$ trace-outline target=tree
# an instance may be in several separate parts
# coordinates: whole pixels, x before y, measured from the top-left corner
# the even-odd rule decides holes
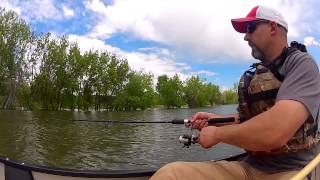
[[[67,50],[69,43],[65,37],[63,37],[59,40],[55,39],[49,40],[49,35],[43,37],[43,45],[44,51],[40,68],[40,72],[35,76],[35,82],[33,90],[36,92],[35,96],[40,95],[39,100],[42,101],[43,106],[45,109],[56,110],[63,108],[63,96],[68,85],[68,81],[70,81],[70,76],[69,71],[70,67],[67,60]]]
[[[219,92],[219,88],[218,86],[211,83],[207,83],[209,84],[205,84],[205,93],[208,101],[211,106],[215,104],[216,104],[220,103],[221,95],[220,90]]]
[[[237,84],[234,84],[233,88],[228,89],[222,92],[222,103],[225,104],[237,104],[238,102],[237,86]]]
[[[183,84],[177,75],[170,78],[167,75],[159,76],[156,86],[156,94],[152,83],[153,75],[140,72],[131,71],[127,59],[122,59],[113,54],[106,52],[91,51],[81,54],[77,43],[70,43],[65,36],[53,38],[49,32],[38,36],[33,33],[25,21],[21,20],[16,13],[0,8],[0,108],[13,108],[20,106],[30,109],[39,108],[50,110],[61,110],[67,108],[73,110],[77,107],[79,109],[88,110],[92,108],[99,111],[102,107],[108,110],[143,109],[154,106],[156,100],[168,108],[180,108],[186,101],[189,107],[198,107],[215,104],[220,102],[225,103],[233,103],[237,101],[236,87],[221,93],[218,86],[210,83],[206,84],[198,77],[192,77]]]
[[[191,78],[187,79],[187,80],[184,87],[184,96],[187,103],[190,108],[199,107],[204,106],[208,100],[207,99],[205,91],[205,87],[202,80],[197,76],[192,76]]]
[[[123,103],[123,92],[127,83],[128,83],[129,79],[128,79],[131,72],[128,62],[126,59],[122,59],[118,58],[114,55],[108,55],[110,59],[109,63],[107,65],[105,75],[103,81],[105,98],[106,100],[107,108],[112,109],[121,107],[118,105]],[[118,102],[122,101],[122,103]],[[122,105],[120,106],[123,107]]]
[[[31,89],[29,85],[27,84],[20,84],[20,86],[18,90],[17,91],[16,96],[17,102],[21,108],[22,107],[23,107],[30,110],[33,110],[37,108],[34,103],[31,96]]]
[[[20,19],[16,13],[12,11],[6,11],[2,8],[0,8],[0,82],[0,91],[2,98],[2,108],[6,109],[9,108],[11,109],[16,107],[16,92],[20,87],[20,83],[26,82],[25,71],[24,67],[27,63],[26,54],[30,45],[34,40],[34,36],[29,27],[24,20]]]
[[[67,55],[67,62],[66,71],[68,75],[66,81],[66,85],[63,94],[63,103],[66,107],[70,107],[72,111],[73,110],[75,109],[75,106],[77,102],[76,100],[76,96],[80,97],[81,91],[79,84],[83,79],[83,72],[85,72],[86,71],[85,66],[85,62],[83,61],[83,57],[81,56],[79,47],[78,47],[77,43],[72,43],[69,48],[69,52]],[[78,110],[79,108],[79,103],[78,105]]]
[[[155,95],[152,85],[152,81],[153,75],[149,74],[145,74],[142,72],[134,72],[129,75],[129,80],[128,84],[126,84],[124,92],[124,96],[126,97],[126,109],[131,109],[135,110],[139,108],[141,109],[145,109],[154,105],[154,93]]]
[[[157,90],[161,98],[162,103],[168,108],[178,108],[182,106],[183,102],[183,97],[182,99],[183,93],[182,88],[183,90],[183,88],[181,80],[180,80],[178,75],[176,75],[172,78],[169,78],[165,75],[158,77],[158,81],[156,87]]]
[[[84,71],[80,78],[80,85],[82,89],[82,99],[83,109],[85,110],[89,110],[89,108],[93,103],[93,93],[97,92],[99,80],[98,69],[97,71],[98,67],[97,61],[99,56],[98,52],[94,52],[90,51],[84,54],[83,58],[85,70]]]

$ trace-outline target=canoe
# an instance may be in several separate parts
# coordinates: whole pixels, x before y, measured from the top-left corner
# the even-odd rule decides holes
[[[44,166],[34,165],[18,161],[14,161],[4,157],[0,157],[0,180],[146,180],[153,175],[156,169],[127,170],[105,170],[101,171],[85,170],[81,170],[61,168],[57,168]],[[234,160],[238,160],[245,156],[245,154],[240,154],[224,159],[230,161]]]

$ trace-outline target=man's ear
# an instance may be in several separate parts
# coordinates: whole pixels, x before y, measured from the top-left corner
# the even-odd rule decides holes
[[[275,22],[271,22],[270,24],[271,28],[271,35],[275,35],[276,33],[277,28],[279,28],[277,24]]]

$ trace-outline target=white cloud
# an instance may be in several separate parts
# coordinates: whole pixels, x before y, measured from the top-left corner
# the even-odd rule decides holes
[[[22,1],[6,0],[2,0],[1,2],[1,6],[13,10],[23,17],[25,20],[30,21],[36,21],[57,20],[63,20],[64,18],[68,18],[73,16],[75,15],[74,11],[65,5],[61,4],[60,6],[61,2],[54,0],[34,0]]]
[[[181,66],[178,64],[176,64],[174,60],[161,57],[155,54],[148,54],[133,52],[123,52],[122,55],[123,56],[128,60],[130,67],[131,67],[135,70],[142,70],[145,72],[150,72],[156,76],[163,75],[165,74],[172,78],[175,74],[178,74],[182,81],[183,80],[184,80],[190,76],[186,74],[183,72],[185,66]]]
[[[174,54],[169,50],[164,48],[153,47],[149,47],[147,48],[140,48],[137,50],[143,52],[147,53],[151,53],[156,54],[160,56],[163,56],[170,57],[174,58]]]
[[[234,62],[247,62],[251,60],[250,49],[243,40],[243,34],[239,34],[234,31],[229,20],[232,18],[245,16],[250,9],[256,5],[260,4],[270,6],[275,8],[282,12],[289,24],[289,39],[295,40],[302,36],[309,36],[313,33],[320,33],[320,21],[317,20],[320,14],[315,7],[320,7],[320,1],[314,0],[303,0],[297,1],[277,0],[261,1],[263,0],[241,1],[227,0],[221,1],[203,0],[199,1],[195,0],[186,0],[182,1],[176,0],[115,0],[109,5],[104,4],[102,0],[86,0],[83,5],[97,18],[96,26],[87,26],[91,28],[91,32],[87,34],[87,37],[96,38],[103,40],[110,39],[115,33],[128,33],[133,36],[137,40],[142,40],[153,41],[174,47],[177,53],[188,55],[193,55],[199,62],[202,58],[208,63],[210,62],[215,63],[223,61]],[[2,0],[3,6],[14,9],[18,12],[22,12],[26,18],[43,21],[46,20],[58,20],[75,15],[73,10],[64,5],[59,9],[57,8],[59,1],[55,0],[42,0],[14,1]],[[83,10],[82,14],[88,14],[87,10]]]
[[[91,37],[102,38],[110,38],[114,33],[121,32],[131,33],[137,38],[144,40],[149,40],[166,44],[175,47],[179,50],[193,54],[199,57],[215,57],[212,62],[223,59],[231,59],[239,61],[246,61],[251,58],[250,51],[243,39],[243,35],[235,32],[232,27],[230,21],[231,18],[242,17],[246,15],[250,9],[256,5],[261,4],[274,7],[283,13],[289,24],[289,37],[296,38],[301,35],[316,30],[317,26],[311,26],[316,14],[318,13],[314,7],[319,2],[308,0],[304,0],[297,2],[277,0],[261,1],[263,0],[245,1],[224,0],[219,2],[210,0],[195,1],[197,0],[174,1],[172,0],[119,0],[108,6],[99,0],[87,1],[86,7],[100,15],[100,20],[91,33]]]
[[[208,76],[212,76],[216,75],[216,73],[204,70],[200,70],[200,71],[193,72],[190,74],[197,75],[204,74]]]
[[[93,10],[93,11],[102,13],[106,11],[106,7],[105,7],[104,3],[99,0],[93,0],[89,1],[86,1],[85,4],[87,8]]]
[[[101,39],[108,39],[113,36],[111,35],[117,31],[113,28],[102,25],[97,25],[94,27],[94,31],[87,35],[90,37],[95,38],[99,37]]]
[[[64,5],[62,5],[62,7],[64,14],[65,17],[73,17],[74,15],[74,11],[66,6]]]
[[[80,36],[72,34],[68,36],[69,41],[73,42],[77,42],[78,45],[83,55],[84,53],[84,52],[92,50],[93,51],[97,51],[101,52],[103,51],[107,51],[111,53],[116,54],[121,51],[119,48],[116,48],[111,46],[107,44],[103,41],[98,39],[93,39],[89,37],[84,36]]]
[[[21,13],[21,9],[13,4],[13,3],[8,0],[1,0],[1,4],[0,7],[4,8],[8,10],[12,10],[16,12],[16,13],[20,15]]]
[[[30,0],[28,1],[21,1],[18,5],[22,10],[23,8],[23,16],[28,20],[36,20],[43,21],[48,19],[57,20],[61,19],[63,18],[62,14],[56,7],[54,3],[54,0]]]
[[[107,5],[100,0],[88,0],[83,3],[87,9],[82,9],[81,15],[90,17],[91,22],[84,25],[92,31],[83,36],[70,34],[69,40],[77,42],[82,51],[94,50],[110,52],[127,59],[131,67],[136,70],[143,69],[156,75],[166,74],[172,76],[177,73],[184,79],[188,77],[187,73],[195,75],[218,76],[213,72],[203,70],[193,71],[190,64],[200,60],[202,64],[209,63],[214,63],[246,62],[251,61],[250,49],[243,40],[243,34],[235,33],[229,19],[245,16],[252,7],[259,4],[273,7],[282,12],[289,25],[289,39],[296,40],[305,37],[304,41],[306,45],[314,45],[319,46],[319,41],[314,34],[320,33],[320,22],[318,18],[320,14],[316,8],[320,6],[320,0],[302,0],[298,1],[278,0],[263,1],[259,0],[241,0],[237,1],[231,0],[218,1],[206,0],[133,0],[114,0],[111,4]],[[42,0],[14,1],[2,0],[0,5],[18,12],[29,19],[51,23],[76,15],[70,6],[77,12],[81,8],[68,3],[68,6],[60,5],[58,0]],[[135,41],[144,40],[154,42],[152,47],[147,46],[136,50],[136,52],[128,52],[107,44],[105,40],[111,38],[118,33],[125,33],[126,36]],[[160,48],[155,45],[159,44],[163,45],[170,48]]]
[[[320,48],[320,41],[318,41],[313,37],[307,37],[305,38],[304,39],[304,44],[307,46],[313,46],[311,45],[319,46]]]
[[[113,47],[105,43],[104,41],[96,39],[90,37],[74,35],[69,35],[68,39],[72,42],[77,42],[82,54],[86,51],[92,50],[101,52],[103,51],[107,51],[112,54],[116,54],[119,58],[123,58],[128,60],[129,66],[134,70],[138,71],[142,70],[145,72],[150,72],[156,76],[165,74],[171,77],[177,74],[180,76],[181,80],[184,80],[190,76],[183,72],[191,67],[184,63],[177,63],[172,59],[170,59],[171,54],[169,50],[165,49],[145,49],[140,52],[127,52],[115,47]],[[149,52],[142,52],[147,51]]]

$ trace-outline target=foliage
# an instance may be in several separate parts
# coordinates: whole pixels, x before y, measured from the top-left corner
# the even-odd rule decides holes
[[[142,72],[134,72],[130,74],[128,84],[126,84],[124,92],[122,97],[125,99],[125,108],[128,110],[147,109],[145,108],[152,107],[154,104],[154,93],[155,95],[152,85],[152,80],[153,76],[150,74],[145,74]]]
[[[211,83],[206,84],[197,76],[192,76],[191,78],[187,79],[187,80],[184,87],[184,92],[185,98],[187,103],[190,108],[199,107],[203,107],[209,105],[213,105],[217,103],[220,103],[220,100],[221,94],[219,90],[219,87]]]
[[[207,94],[207,98],[210,105],[213,106],[214,104],[218,104],[221,103],[220,97],[221,99],[221,93],[218,86],[211,83],[207,83],[209,84],[205,84],[205,91],[204,89],[206,96]]]
[[[156,88],[160,96],[162,103],[168,108],[178,108],[182,106],[183,102],[183,90],[182,92],[183,87],[182,83],[177,75],[171,78],[168,78],[167,75],[163,75],[158,77],[158,84],[157,82]]]
[[[93,51],[81,52],[77,43],[71,43],[66,36],[58,37],[53,37],[50,33],[46,33],[36,36],[29,26],[24,20],[20,19],[16,13],[0,8],[0,108],[7,109],[12,109],[17,107],[21,107],[32,110],[36,109],[55,110],[74,109],[88,111],[93,109],[99,111],[103,109],[109,111],[132,110],[146,109],[158,105],[163,105],[168,108],[179,108],[187,104],[190,108],[219,104],[220,103],[237,103],[237,97],[235,88],[222,92],[221,93],[217,85],[210,83],[206,84],[203,80],[196,76],[192,76],[183,83],[178,75],[171,77],[164,75],[157,77],[157,82],[154,88],[154,75],[149,73],[137,72],[130,69],[128,61],[106,51],[99,52]]]
[[[0,8],[0,92],[3,97],[1,104],[2,108],[8,108],[10,109],[16,107],[16,91],[20,88],[20,84],[24,83],[28,77],[26,67],[28,63],[26,61],[27,53],[27,49],[32,48],[32,44],[34,40],[34,36],[31,32],[30,28],[25,21],[19,18],[17,14],[12,11],[7,11],[4,9]]]
[[[190,108],[199,107],[204,105],[206,100],[204,92],[204,88],[203,81],[198,77],[193,76],[187,80],[184,89],[184,93],[187,103]]]
[[[238,103],[238,97],[237,90],[238,84],[236,83],[232,89],[228,89],[222,92],[222,103],[225,104],[234,104]]]

